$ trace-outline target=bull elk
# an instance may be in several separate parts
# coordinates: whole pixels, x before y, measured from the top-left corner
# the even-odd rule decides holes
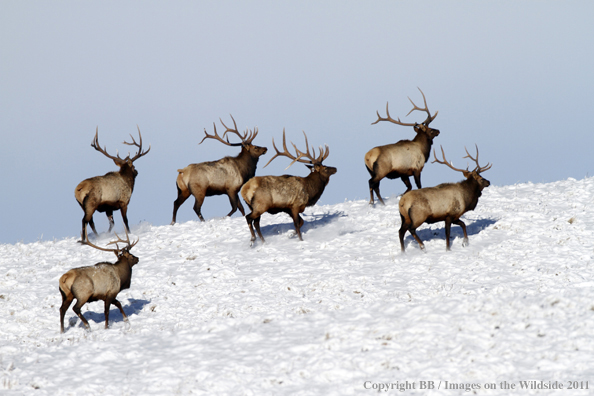
[[[97,234],[93,219],[94,211],[105,212],[109,222],[109,233],[114,226],[113,211],[120,210],[126,230],[130,232],[127,216],[127,209],[134,188],[135,180],[138,173],[134,166],[134,162],[148,153],[151,149],[142,152],[142,137],[138,126],[139,140],[138,144],[131,134],[132,143],[124,142],[124,144],[138,147],[138,152],[132,157],[120,158],[119,153],[115,157],[107,153],[106,148],[101,149],[98,139],[98,126],[91,146],[96,150],[112,160],[120,169],[101,176],[92,177],[79,183],[75,190],[75,197],[84,212],[82,223],[82,242],[88,241],[87,228],[88,223],[91,227],[96,236]]]
[[[254,177],[259,157],[267,153],[267,148],[254,145],[252,143],[258,133],[257,127],[252,131],[247,130],[243,135],[238,132],[236,122],[231,115],[234,125],[234,129],[228,128],[220,118],[221,123],[226,129],[222,137],[219,136],[214,123],[214,135],[210,135],[205,131],[205,136],[199,144],[208,138],[216,140],[228,146],[241,146],[241,152],[235,157],[228,156],[216,161],[212,161],[189,165],[182,169],[178,169],[178,174],[176,182],[178,195],[174,202],[173,215],[171,225],[175,224],[178,209],[192,194],[195,199],[194,210],[200,220],[204,221],[201,211],[201,207],[206,196],[221,195],[226,194],[229,198],[232,209],[226,216],[231,216],[238,208],[244,217],[245,211],[239,199],[239,191],[246,181]],[[224,140],[226,133],[234,133],[241,139],[241,143],[230,143],[228,139]]]
[[[99,247],[86,240],[82,243],[100,250],[115,253],[117,259],[116,263],[101,262],[94,265],[71,269],[61,276],[59,282],[59,288],[62,298],[62,304],[60,308],[60,317],[61,333],[64,333],[64,316],[75,297],[77,301],[73,308],[74,311],[84,324],[86,329],[90,330],[89,323],[81,313],[81,307],[86,303],[100,300],[104,300],[105,318],[105,328],[108,329],[110,304],[114,304],[120,311],[125,321],[129,322],[120,302],[116,298],[119,292],[130,287],[133,266],[138,263],[139,259],[130,253],[131,248],[135,246],[138,240],[131,244],[127,233],[127,240],[125,241],[118,237],[118,241],[113,241],[108,244],[115,244],[117,249],[108,249]],[[117,243],[126,243],[125,247],[120,249]]]
[[[398,125],[413,127],[416,134],[414,140],[401,140],[396,143],[373,148],[365,154],[365,165],[371,177],[369,180],[370,204],[374,205],[374,191],[382,206],[384,202],[380,194],[379,187],[380,182],[385,176],[389,179],[401,178],[407,188],[406,193],[412,189],[409,177],[413,175],[417,188],[421,188],[421,172],[429,157],[434,138],[439,135],[440,131],[429,127],[430,123],[436,118],[438,110],[432,116],[429,110],[424,93],[419,88],[424,100],[425,108],[420,108],[409,98],[413,106],[407,116],[416,110],[426,112],[428,116],[421,124],[401,122],[399,118],[395,119],[391,118],[388,109],[388,103],[386,107],[387,118],[382,118],[377,111],[378,120],[371,124],[376,124],[382,121],[388,121]]]
[[[304,131],[306,152],[302,152],[291,142],[297,155],[292,155],[287,148],[285,134],[283,129],[283,145],[284,151],[280,152],[276,147],[273,138],[273,146],[276,153],[265,166],[265,167],[278,156],[284,156],[293,160],[286,169],[296,162],[304,163],[312,172],[306,177],[290,176],[292,175],[254,177],[247,182],[241,190],[241,194],[252,212],[245,216],[250,229],[252,243],[257,239],[254,230],[254,226],[261,240],[265,242],[260,229],[260,217],[265,212],[272,214],[284,212],[292,217],[299,240],[303,241],[300,229],[304,222],[300,215],[306,207],[313,206],[319,199],[329,181],[330,176],[338,171],[335,167],[326,166],[321,163],[330,155],[328,146],[319,149],[319,155],[315,157],[315,149],[310,153],[307,137]]]
[[[404,241],[405,234],[408,230],[419,244],[421,249],[425,250],[424,244],[418,236],[415,231],[421,224],[426,223],[430,224],[445,220],[446,250],[450,251],[450,229],[452,223],[461,226],[464,234],[463,246],[468,246],[468,237],[465,223],[459,218],[465,213],[475,209],[484,188],[489,186],[490,182],[482,177],[481,173],[491,168],[492,164],[481,167],[478,161],[478,147],[476,147],[476,158],[472,157],[466,149],[467,156],[463,158],[469,158],[477,164],[473,171],[458,169],[446,160],[444,151],[442,147],[443,161],[438,160],[434,152],[435,162],[446,165],[456,171],[462,172],[466,179],[457,183],[445,183],[431,188],[423,188],[405,193],[400,200],[399,207],[401,222],[401,227],[399,231],[399,236],[402,252],[405,252]]]

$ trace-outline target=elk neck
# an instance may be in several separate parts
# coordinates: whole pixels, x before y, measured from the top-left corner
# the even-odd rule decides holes
[[[133,166],[131,166],[126,163],[120,167],[119,173],[126,182],[130,185],[133,190],[134,187],[135,179],[138,173]]]
[[[422,133],[417,133],[414,139],[413,138],[413,142],[416,142],[419,146],[424,156],[425,160],[425,162],[427,162],[430,156],[432,144],[433,144],[433,139],[430,139],[425,133],[421,132]]]
[[[259,158],[259,156],[254,156],[249,153],[243,146],[238,156],[235,157],[240,173],[245,181],[255,176],[256,169]]]
[[[472,177],[470,177],[465,180],[461,181],[460,184],[463,188],[464,192],[464,200],[468,211],[469,210],[474,210],[478,202],[479,197],[482,195],[482,191],[481,187],[477,181]]]
[[[320,172],[312,171],[309,175],[304,178],[304,189],[309,197],[308,202],[306,206],[312,206],[318,201],[322,194],[325,188],[329,181],[329,176],[323,176]]]
[[[114,269],[117,273],[119,278],[121,281],[121,290],[128,289],[131,283],[132,270],[132,266],[130,265],[129,260],[124,257],[120,257],[117,262],[113,264]]]

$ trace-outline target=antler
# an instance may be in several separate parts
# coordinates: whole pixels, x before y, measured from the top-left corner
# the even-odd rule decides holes
[[[253,131],[247,130],[243,136],[238,132],[236,123],[232,115],[230,115],[235,127],[234,129],[228,128],[220,118],[221,123],[226,129],[221,138],[216,131],[216,126],[213,122],[214,130],[214,135],[208,135],[205,129],[205,135],[206,135],[200,143],[200,144],[207,138],[211,138],[219,141],[226,145],[231,146],[239,146],[251,144],[257,135],[259,131],[255,127]],[[224,140],[226,133],[233,133],[237,135],[243,141],[240,143],[230,143],[228,139]]]
[[[421,93],[423,97],[425,106],[424,108],[420,108],[408,97],[409,101],[412,103],[413,107],[406,116],[407,116],[415,110],[424,111],[429,115],[426,120],[421,123],[427,126],[437,117],[438,111],[432,116],[428,108],[425,96],[421,89],[418,88]],[[372,125],[377,123],[381,121],[389,121],[396,124],[404,126],[414,126],[418,123],[407,123],[401,122],[398,117],[395,121],[390,115],[388,109],[388,102],[386,108],[387,117],[383,119],[380,115],[378,110],[377,112],[378,120],[372,123]]]
[[[304,131],[303,133],[305,137],[306,151],[305,153],[299,150],[294,143],[290,142],[296,152],[296,156],[293,156],[288,150],[286,143],[285,129],[283,129],[283,152],[280,152],[275,145],[274,138],[272,139],[274,150],[275,148],[276,153],[268,162],[264,167],[265,167],[274,159],[279,156],[285,156],[293,160],[286,169],[296,162],[314,164],[321,164],[329,155],[329,149],[327,144],[324,149],[320,146],[319,151],[319,155],[315,158],[315,150],[312,146],[312,153],[310,153],[309,148],[308,140]]]
[[[133,247],[138,243],[139,239],[137,239],[134,243],[130,244],[130,239],[127,231],[125,229],[127,238],[126,240],[121,239],[117,234],[115,234],[118,240],[109,242],[107,245],[115,244],[117,249],[112,249],[104,248],[97,246],[93,244],[87,240],[85,241],[81,241],[82,244],[88,245],[99,250],[110,252],[112,252],[118,256],[119,256],[121,251],[124,249],[130,250]],[[119,249],[118,243],[126,243],[127,246],[122,249]]]
[[[478,147],[475,143],[476,152],[477,150],[476,158],[473,158],[469,153],[465,146],[465,149],[467,154],[468,155],[462,158],[469,158],[476,162],[476,168],[472,171],[476,171],[478,173],[480,173],[490,169],[493,166],[489,162],[486,166],[482,167],[479,165],[478,160],[479,152]]]
[[[119,157],[119,153],[116,157],[108,154],[105,145],[103,149],[102,149],[99,143],[98,138],[98,127],[97,125],[96,134],[91,144],[92,147],[103,154],[107,157],[111,159],[115,162],[120,165],[124,163],[123,159]]]
[[[130,159],[133,162],[141,157],[145,155],[150,151],[151,147],[149,144],[149,149],[144,152],[142,152],[142,138],[140,130],[137,124],[137,128],[139,133],[139,143],[137,143],[132,135],[130,134],[131,140],[132,138],[132,143],[129,143],[125,141],[122,143],[124,144],[138,147],[138,151],[134,157]],[[130,154],[128,154],[129,158]]]
[[[475,146],[477,151],[476,158],[472,158],[465,146],[465,150],[468,155],[462,158],[469,158],[473,160],[477,165],[473,172],[475,171],[478,173],[484,172],[492,167],[492,164],[488,164],[484,167],[480,167],[478,160],[479,150],[478,152],[478,147],[475,143]],[[446,160],[444,151],[442,146],[440,146],[442,152],[443,162],[438,160],[435,153],[435,149],[433,150],[435,159],[432,163],[438,162],[438,163],[446,165],[452,169],[457,171],[464,172],[469,172],[468,166],[466,170],[460,169],[453,167],[452,163]]]
[[[243,144],[241,143],[230,143],[227,139],[226,141],[221,138],[218,134],[216,129],[216,125],[213,121],[214,133],[214,135],[209,135],[204,128],[205,136],[199,144],[201,144],[205,139],[210,138],[217,140],[226,145],[231,146],[239,146]]]
[[[224,123],[220,117],[220,121],[221,123],[226,129],[226,130],[223,135],[223,138],[229,132],[233,133],[239,136],[242,141],[242,144],[250,144],[254,140],[258,133],[258,129],[256,128],[255,127],[253,131],[248,130],[242,135],[238,132],[236,123],[232,115],[230,114],[232,120],[235,128],[233,129],[228,128]]]
[[[435,162],[446,165],[452,169],[461,172],[467,172],[468,170],[467,168],[466,170],[455,168],[452,163],[446,160],[445,154],[442,146],[440,146],[442,154],[443,160],[444,161],[439,161],[436,156],[435,152],[435,148],[433,151],[435,160],[431,162],[434,163],[436,163]]]

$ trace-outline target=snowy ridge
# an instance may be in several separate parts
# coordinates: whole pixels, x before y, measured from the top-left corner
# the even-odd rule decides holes
[[[0,245],[0,394],[91,394],[342,395],[377,394],[363,384],[429,381],[474,384],[528,381],[590,381],[590,390],[524,390],[511,392],[479,389],[476,394],[589,394],[594,388],[594,205],[594,178],[486,188],[475,211],[462,216],[468,227],[470,245],[463,249],[461,228],[452,225],[452,251],[446,253],[444,223],[421,227],[417,233],[425,241],[427,253],[421,252],[409,233],[406,237],[407,253],[401,255],[398,239],[400,223],[396,196],[387,200],[387,206],[371,208],[366,201],[354,201],[306,209],[303,242],[297,241],[290,218],[285,214],[262,216],[262,231],[268,242],[250,247],[248,226],[242,217],[193,221],[173,226],[137,225],[131,232],[141,240],[132,252],[141,259],[134,269],[131,288],[118,295],[131,322],[128,326],[115,306],[110,311],[111,329],[103,329],[103,302],[95,302],[82,307],[93,331],[87,333],[71,309],[66,313],[65,334],[60,335],[58,277],[69,269],[116,258],[111,254],[78,245],[75,238],[27,244]],[[414,390],[389,394],[473,394],[462,390]],[[96,242],[104,245],[114,236],[102,233]]]

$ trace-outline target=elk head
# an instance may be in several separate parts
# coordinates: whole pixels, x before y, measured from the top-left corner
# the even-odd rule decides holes
[[[442,147],[440,146],[442,153],[443,161],[438,160],[434,151],[434,156],[435,160],[432,163],[436,162],[447,166],[456,171],[462,172],[464,176],[467,180],[474,180],[478,185],[481,191],[490,185],[489,181],[481,176],[481,173],[491,168],[492,164],[488,163],[486,166],[480,167],[478,160],[479,152],[478,147],[475,143],[476,151],[476,157],[474,158],[470,155],[468,151],[465,146],[465,150],[467,154],[464,158],[469,158],[476,163],[476,167],[471,171],[467,168],[466,170],[455,168],[452,163],[446,160],[444,151]]]
[[[412,126],[417,135],[422,134],[431,140],[440,134],[439,130],[429,127],[429,124],[437,117],[438,111],[435,112],[432,116],[428,108],[425,96],[421,89],[418,88],[422,95],[424,100],[425,108],[420,108],[408,97],[409,101],[412,103],[413,107],[406,116],[417,110],[426,112],[428,116],[421,124],[415,123],[407,123],[401,122],[399,118],[395,119],[391,118],[388,108],[388,104],[387,102],[386,109],[387,116],[384,118],[379,115],[379,111],[377,112],[378,120],[372,123],[372,125],[377,123],[381,121],[388,121],[398,125],[407,126]]]
[[[105,145],[102,150],[98,141],[98,127],[97,127],[95,136],[91,146],[103,154],[107,157],[113,160],[115,164],[120,168],[120,173],[126,173],[129,171],[135,178],[138,173],[135,168],[133,163],[135,161],[149,152],[151,148],[149,144],[149,149],[143,152],[142,149],[142,138],[141,133],[138,126],[137,126],[139,134],[139,142],[137,143],[132,135],[130,134],[132,141],[131,143],[124,141],[123,144],[134,146],[138,147],[138,152],[131,158],[129,152],[127,157],[123,159],[117,153],[115,157],[108,154]]]
[[[205,136],[199,144],[201,144],[205,139],[210,138],[217,140],[226,145],[231,146],[241,146],[243,151],[247,152],[253,157],[258,158],[267,152],[267,148],[254,145],[252,143],[255,138],[258,134],[258,130],[256,127],[252,130],[247,129],[243,135],[238,132],[236,123],[232,115],[230,115],[234,125],[234,129],[228,128],[220,118],[221,123],[226,129],[221,138],[216,131],[216,126],[213,122],[214,130],[214,135],[209,135],[204,129]],[[228,137],[224,140],[226,133],[232,133],[237,135],[241,139],[241,143],[229,143]]]

